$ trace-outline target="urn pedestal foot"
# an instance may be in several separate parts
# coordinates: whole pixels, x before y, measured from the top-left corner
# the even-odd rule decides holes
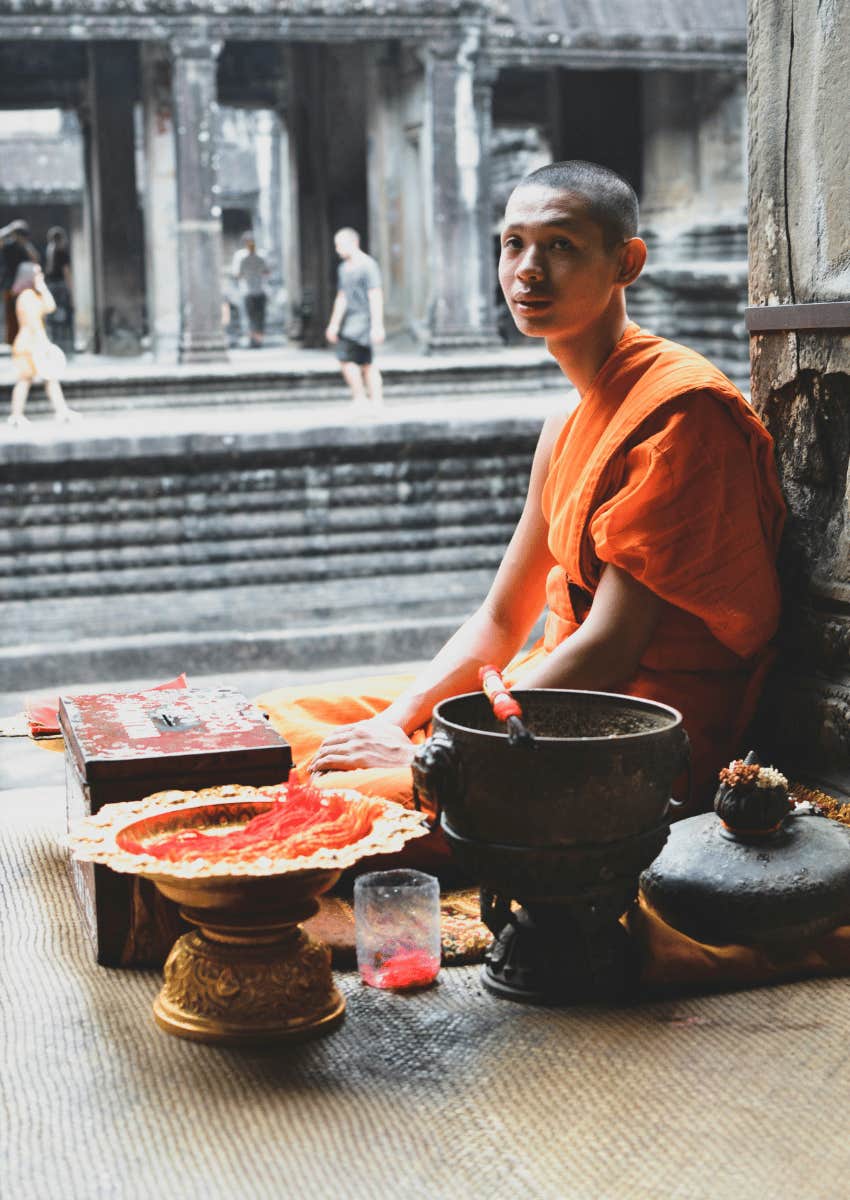
[[[334,1030],[344,1017],[345,1002],[332,981],[330,950],[296,926],[281,936],[251,936],[250,929],[222,938],[206,928],[185,934],[175,944],[164,966],[165,983],[153,1006],[155,1021],[168,1033],[191,1040],[234,1045],[311,1038]]]
[[[592,902],[529,904],[512,911],[508,903],[497,898],[494,906],[491,893],[489,911],[482,910],[485,921],[497,936],[486,954],[481,976],[486,989],[499,997],[545,1005],[563,1005],[598,1002],[624,1003],[635,996],[640,966],[637,951],[619,920],[622,896],[605,906],[597,895]]]

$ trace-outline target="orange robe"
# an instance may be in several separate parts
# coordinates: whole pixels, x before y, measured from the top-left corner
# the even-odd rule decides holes
[[[697,353],[644,332],[632,323],[567,421],[552,454],[543,500],[551,551],[557,563],[547,582],[548,617],[542,643],[510,665],[507,678],[521,688],[523,671],[573,633],[587,614],[605,562],[616,563],[664,600],[660,621],[634,678],[624,683],[622,691],[667,703],[682,711],[691,742],[694,795],[705,804],[717,772],[738,749],[736,742],[751,714],[769,658],[768,644],[779,619],[779,590],[774,562],[784,514],[768,433],[732,383]],[[291,688],[267,694],[258,700],[293,746],[294,761],[305,766],[331,726],[354,721],[383,710],[410,680],[399,676],[310,689]],[[326,784],[350,786],[410,804],[410,771],[359,771],[325,776]]]

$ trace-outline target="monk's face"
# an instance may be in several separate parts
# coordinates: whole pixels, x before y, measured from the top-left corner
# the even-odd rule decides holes
[[[502,235],[499,274],[500,284],[518,329],[528,336],[551,339],[579,337],[610,311],[610,305],[622,290],[622,246],[607,247],[601,226],[588,214],[586,201],[579,195],[534,184],[519,187],[509,198]]]

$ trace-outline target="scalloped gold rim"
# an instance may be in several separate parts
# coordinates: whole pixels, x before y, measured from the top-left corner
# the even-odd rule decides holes
[[[389,801],[366,796],[352,788],[327,789],[345,797],[380,804],[384,810],[367,836],[348,846],[335,849],[320,849],[311,855],[293,859],[274,859],[266,857],[236,861],[212,863],[199,859],[188,862],[171,863],[147,854],[133,854],[121,848],[116,839],[121,831],[142,818],[183,809],[243,801],[266,801],[270,798],[262,789],[246,785],[225,785],[196,791],[166,791],[153,794],[138,801],[105,805],[96,813],[78,822],[63,841],[77,859],[104,865],[119,873],[154,875],[164,879],[180,879],[268,877],[314,870],[339,870],[352,866],[363,857],[397,852],[409,840],[429,833],[423,814]]]

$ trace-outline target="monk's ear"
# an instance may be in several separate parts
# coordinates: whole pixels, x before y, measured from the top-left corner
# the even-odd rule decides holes
[[[637,279],[644,267],[647,255],[647,248],[645,243],[640,237],[634,237],[625,241],[619,249],[618,273],[616,282],[624,287],[629,285]]]

